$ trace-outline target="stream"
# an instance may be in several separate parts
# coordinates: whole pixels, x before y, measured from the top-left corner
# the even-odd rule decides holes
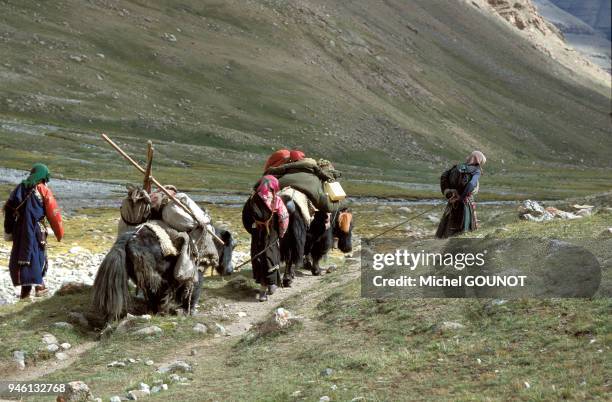
[[[63,210],[69,215],[81,208],[92,208],[119,207],[126,193],[125,186],[115,182],[101,181],[90,181],[52,178],[48,185],[52,190]],[[441,203],[442,199],[431,199],[411,200],[399,198],[351,197],[348,204],[358,206],[427,206]],[[190,197],[199,203],[208,204],[224,205],[228,207],[241,207],[248,196],[248,193],[233,193],[227,194],[197,190],[189,193]],[[27,176],[27,172],[20,170],[0,167],[0,185],[17,185]],[[487,205],[514,205],[517,201],[483,201],[478,204]],[[0,202],[4,201],[9,193],[0,193]]]

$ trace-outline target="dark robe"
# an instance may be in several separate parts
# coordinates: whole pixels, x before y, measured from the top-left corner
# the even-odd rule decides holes
[[[251,235],[251,252],[253,275],[256,282],[264,286],[273,285],[279,285],[280,281],[280,259],[279,236],[278,230],[279,224],[277,214],[273,214],[263,200],[258,195],[253,195],[247,201],[244,206],[242,212],[242,218],[244,227]]]
[[[435,235],[438,238],[446,238],[460,234],[469,231],[477,230],[478,224],[475,211],[476,205],[473,199],[473,194],[478,187],[478,181],[481,171],[479,166],[463,164],[458,166],[463,174],[462,178],[454,185],[451,184],[452,180],[450,182],[444,173],[441,179],[441,189],[444,195],[446,189],[455,189],[462,199],[453,203],[448,202],[442,216]]]
[[[5,205],[5,216],[4,229],[6,233],[11,235],[13,242],[9,265],[10,275],[14,286],[44,285],[43,278],[47,270],[46,241],[46,229],[43,228],[42,223],[45,216],[45,207],[41,197],[34,187],[27,187],[22,183],[14,189]]]

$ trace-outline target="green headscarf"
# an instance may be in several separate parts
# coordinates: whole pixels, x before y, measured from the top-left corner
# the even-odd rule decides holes
[[[50,174],[49,170],[46,165],[41,163],[37,163],[33,165],[33,166],[28,177],[21,182],[27,187],[32,187],[43,181],[47,183],[50,179]]]

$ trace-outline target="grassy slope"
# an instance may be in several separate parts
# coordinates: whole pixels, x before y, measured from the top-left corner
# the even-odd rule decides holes
[[[310,153],[337,161],[351,179],[376,178],[414,182],[434,182],[442,166],[473,148],[482,148],[490,157],[491,186],[496,193],[509,191],[512,197],[530,195],[561,197],[569,193],[604,190],[610,179],[609,91],[593,87],[573,76],[516,37],[507,27],[485,19],[467,4],[420,1],[411,2],[389,1],[375,6],[365,1],[344,3],[208,1],[123,2],[120,7],[102,2],[59,1],[51,3],[6,1],[2,2],[3,60],[0,71],[3,82],[0,99],[2,165],[23,168],[32,161],[43,158],[64,176],[124,180],[127,168],[96,136],[104,130],[126,142],[131,153],[143,155],[142,137],[159,142],[156,166],[159,177],[185,186],[245,190],[255,178],[266,153],[281,146],[301,147]],[[428,192],[407,190],[388,185],[367,186],[349,182],[349,188],[359,194],[429,196]],[[26,122],[55,125],[36,129],[20,126]],[[176,35],[176,43],[163,39],[164,32]],[[88,56],[82,63],[72,60],[70,56]],[[562,167],[568,174],[555,173]]]
[[[610,340],[609,299],[579,300],[520,300],[493,307],[485,300],[412,300],[379,302],[361,298],[358,279],[339,285],[347,268],[337,254],[329,260],[340,265],[337,272],[326,276],[312,289],[285,302],[284,306],[303,318],[302,323],[285,331],[262,334],[256,327],[237,342],[221,343],[215,353],[191,357],[197,364],[189,387],[173,386],[169,392],[157,397],[166,400],[316,400],[324,394],[335,400],[348,400],[361,396],[371,400],[492,400],[508,398],[523,400],[582,400],[605,399],[608,392],[605,374]],[[172,317],[153,317],[153,323],[164,328],[164,334],[144,339],[117,335],[96,345],[71,366],[44,377],[50,381],[83,380],[92,386],[95,394],[107,397],[133,389],[141,381],[151,382],[160,377],[141,362],[122,369],[110,369],[105,366],[111,361],[130,357],[161,361],[170,357],[172,351],[197,339],[191,328],[197,320]],[[77,345],[95,340],[95,333],[79,330],[73,332],[52,328],[51,323],[66,320],[68,311],[85,311],[89,297],[87,293],[68,296],[57,296],[35,304],[4,307],[0,313],[3,352],[0,356],[0,367],[9,362],[12,349],[26,349],[30,365],[52,357],[39,350],[41,333],[52,332],[61,340]],[[582,220],[533,224],[517,221],[516,212],[506,207],[485,206],[480,209],[484,236],[594,238],[612,224],[610,213],[603,212]],[[217,280],[208,280],[202,301],[205,310],[240,299],[253,283],[238,281],[239,286]],[[401,214],[394,208],[365,208],[357,209],[357,231],[363,238],[394,223]],[[84,210],[68,222],[86,228],[88,223],[99,227],[110,224],[110,214]],[[214,208],[214,215],[234,229],[240,225],[233,208]],[[459,321],[467,327],[454,332],[439,334],[430,327],[442,321]],[[409,224],[427,235],[435,226],[424,217]],[[609,205],[609,195],[597,200],[587,200],[598,205]],[[249,245],[242,231],[238,231],[241,250]],[[326,368],[335,370],[331,376],[321,376],[320,371]],[[212,316],[203,320],[208,324],[225,318]],[[89,236],[83,235],[78,244],[86,246]],[[365,225],[374,219],[383,227]],[[290,396],[296,391],[301,391],[299,398]]]

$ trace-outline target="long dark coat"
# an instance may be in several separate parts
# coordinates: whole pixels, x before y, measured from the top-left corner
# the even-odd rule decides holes
[[[279,235],[278,229],[279,225],[277,214],[271,212],[269,208],[261,198],[255,195],[248,199],[242,210],[242,219],[244,228],[251,234],[251,254],[253,271],[253,275],[256,282],[262,285],[279,285],[280,281],[280,258]]]

